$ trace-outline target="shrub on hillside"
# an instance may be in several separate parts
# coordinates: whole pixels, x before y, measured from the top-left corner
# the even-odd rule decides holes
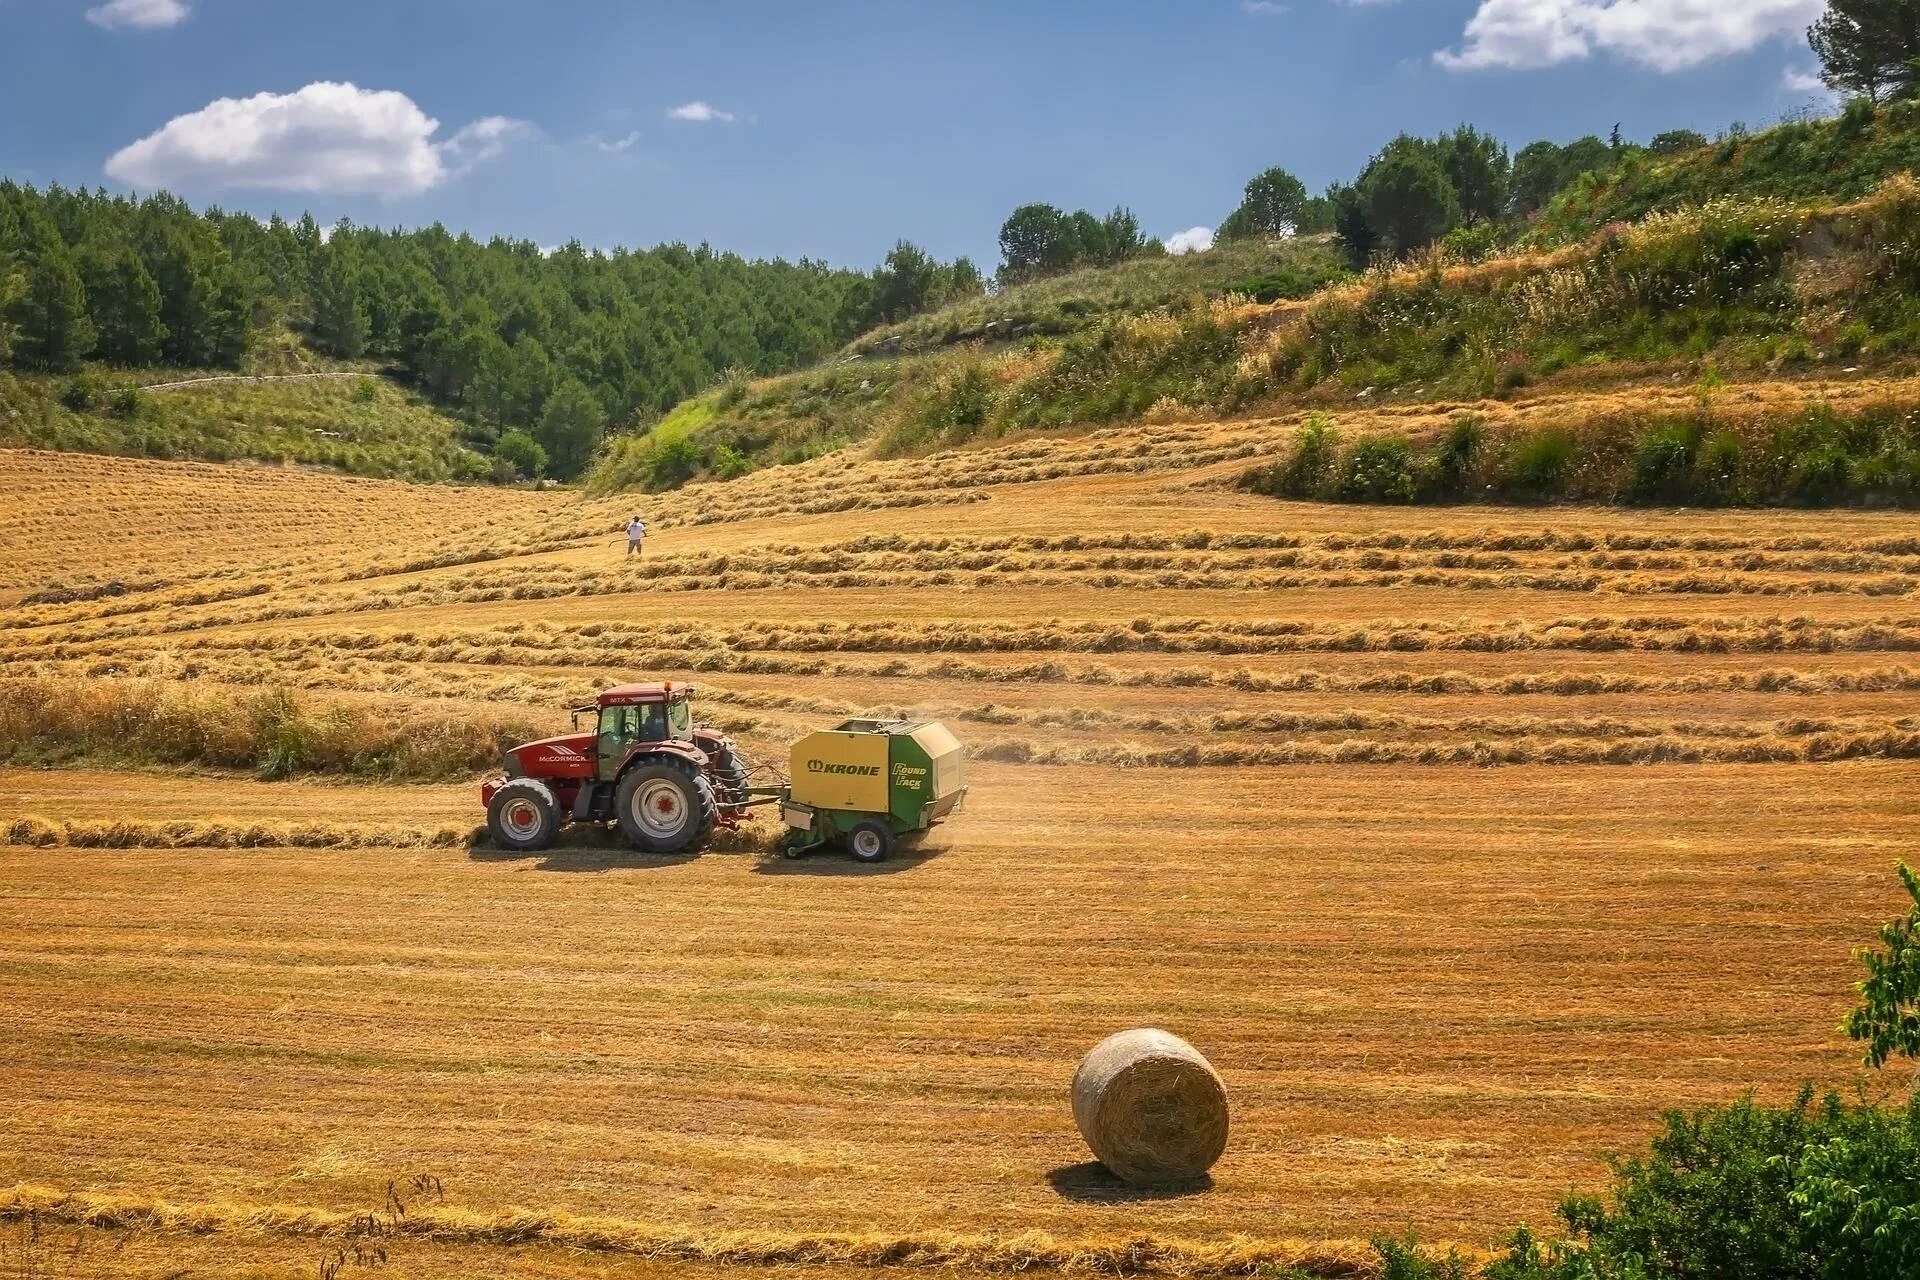
[[[1057,359],[1019,388],[1008,415],[1011,425],[1037,427],[1106,422],[1139,417],[1163,397],[1187,404],[1214,404],[1226,398],[1235,381],[1241,355],[1239,310],[1247,300],[1230,296],[1210,302],[1200,300],[1183,309],[1121,318],[1066,341]]]
[[[1558,428],[1546,428],[1523,437],[1516,443],[1502,478],[1508,494],[1527,499],[1543,499],[1562,495],[1576,455],[1576,446],[1571,433]]]
[[[67,380],[61,390],[60,401],[66,407],[76,412],[86,412],[100,402],[101,390],[98,379],[89,374],[79,374]]]
[[[1315,417],[1297,433],[1292,450],[1282,462],[1248,472],[1243,485],[1271,496],[1363,502],[1466,501],[1493,495],[1526,502],[1566,499],[1616,503],[1684,505],[1920,505],[1920,411],[1886,405],[1843,415],[1825,405],[1784,419],[1723,419],[1705,408],[1690,414],[1619,418],[1535,429],[1511,428],[1494,435],[1478,417],[1463,416],[1422,447],[1402,435],[1372,434],[1342,448],[1330,420]]]
[[[1334,491],[1344,501],[1413,503],[1419,491],[1414,450],[1405,436],[1382,433],[1363,437],[1342,453],[1338,463]]]
[[[511,469],[510,479],[514,475],[528,479],[537,478],[545,469],[547,462],[546,450],[530,435],[518,430],[505,433],[494,444],[493,455],[497,462]]]
[[[1285,462],[1258,472],[1254,487],[1273,496],[1308,498],[1320,496],[1325,488],[1337,453],[1337,435],[1330,420],[1320,414],[1308,418],[1295,434],[1293,450]]]

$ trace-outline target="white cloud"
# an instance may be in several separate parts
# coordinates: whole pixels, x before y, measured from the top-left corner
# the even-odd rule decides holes
[[[1832,96],[1832,91],[1815,71],[1789,66],[1784,70],[1782,78],[1782,87],[1791,92],[1798,93]]]
[[[1267,16],[1283,14],[1288,11],[1288,6],[1275,0],[1242,0],[1242,10],[1250,14]]]
[[[1461,49],[1436,52],[1436,61],[1453,70],[1541,68],[1606,52],[1666,72],[1679,71],[1722,56],[1745,52],[1781,35],[1798,34],[1825,9],[1825,0],[1483,0],[1467,25]]]
[[[509,140],[532,130],[525,122],[502,116],[488,116],[461,128],[444,142],[435,146],[450,170],[448,176],[457,176],[484,162],[491,161],[503,153]],[[429,124],[437,127],[437,121]]]
[[[1208,226],[1196,226],[1168,237],[1164,243],[1169,254],[1178,255],[1207,251],[1214,245],[1214,231]]]
[[[591,140],[600,151],[611,154],[615,154],[627,151],[639,142],[642,136],[639,131],[633,131],[620,138],[608,140],[595,135]]]
[[[717,122],[722,123],[732,122],[737,118],[733,113],[720,110],[703,101],[694,101],[671,109],[666,113],[669,118],[680,121],[703,123]]]
[[[199,110],[173,118],[155,132],[117,151],[105,164],[106,175],[135,187],[240,188],[394,196],[419,194],[499,155],[509,139],[530,126],[502,117],[486,117],[439,141],[434,136],[440,125],[402,92],[362,90],[349,83],[317,82],[289,94],[260,93],[245,99],[221,98]]]
[[[149,30],[172,27],[186,20],[191,8],[181,0],[106,0],[108,2],[86,11],[86,20],[106,30],[130,29]]]

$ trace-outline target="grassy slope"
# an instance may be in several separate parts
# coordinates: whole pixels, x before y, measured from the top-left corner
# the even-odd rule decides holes
[[[894,456],[1025,427],[1135,418],[1163,400],[1202,405],[1222,392],[1218,366],[1191,360],[1192,326],[1168,326],[1155,318],[1176,313],[1201,317],[1202,342],[1220,352],[1231,340],[1212,320],[1228,295],[1264,299],[1305,297],[1346,273],[1331,241],[1323,237],[1299,241],[1230,243],[1203,254],[1148,259],[1031,282],[874,331],[853,342],[842,360],[778,378],[730,383],[688,401],[650,432],[615,439],[589,480],[594,489],[671,488],[699,474],[727,477],[765,466],[799,461],[869,440],[881,456]],[[1116,368],[1111,356],[1135,348],[1148,333],[1174,337],[1176,348]]]
[[[0,373],[0,445],[21,445],[55,450],[212,461],[247,460],[329,466],[352,474],[423,481],[482,480],[488,476],[488,461],[459,442],[459,424],[410,392],[370,372],[359,378],[267,382],[226,381],[141,393],[131,413],[115,404],[112,390],[128,385],[123,372],[101,368],[81,374],[104,390],[87,409],[72,408],[65,398],[74,377]],[[141,384],[174,380],[176,373],[141,372]],[[179,379],[220,376],[217,371],[176,371]]]
[[[956,341],[1039,335],[1060,336],[1083,331],[1103,320],[1175,306],[1197,295],[1213,298],[1235,293],[1265,301],[1306,296],[1344,274],[1330,237],[1322,236],[1285,244],[1254,240],[1223,243],[1204,253],[1141,258],[1111,267],[1089,268],[1018,285],[872,331],[850,343],[849,351],[864,354],[896,340],[903,351],[921,351]]]
[[[1630,221],[1724,196],[1767,197],[1797,202],[1829,203],[1863,198],[1893,174],[1920,170],[1920,103],[1891,104],[1870,115],[1859,103],[1833,119],[1790,122],[1753,134],[1733,134],[1701,150],[1660,157],[1634,148],[1614,170],[1589,176],[1560,194],[1541,215],[1527,238],[1535,243],[1554,244],[1580,239],[1611,222]]]
[[[1441,261],[1325,288],[1307,309],[1194,305],[1236,291],[1261,298],[1298,297],[1339,274],[1331,244],[1231,245],[1188,258],[1150,260],[1033,283],[876,331],[848,348],[859,360],[709,392],[676,412],[663,433],[617,439],[591,480],[598,489],[669,488],[704,474],[721,478],[867,441],[878,456],[898,456],[1028,429],[1164,417],[1168,420],[1369,396],[1418,400],[1507,395],[1531,384],[1580,385],[1905,364],[1920,354],[1911,247],[1920,241],[1920,190],[1892,178],[1920,164],[1920,110],[1904,106],[1735,136],[1697,152],[1660,158],[1632,149],[1614,172],[1591,176],[1562,195],[1524,237],[1535,248],[1467,270]],[[1020,348],[992,340],[1026,334]]]

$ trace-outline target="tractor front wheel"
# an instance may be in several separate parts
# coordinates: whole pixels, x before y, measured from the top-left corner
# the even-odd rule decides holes
[[[867,820],[858,823],[849,830],[845,838],[847,848],[855,860],[870,864],[884,861],[891,853],[894,841],[893,832],[888,824],[873,820]]]
[[[634,765],[622,776],[616,790],[615,809],[623,836],[635,848],[651,853],[672,854],[703,846],[710,837],[716,818],[716,800],[712,785],[693,765],[675,756]]]
[[[546,849],[552,842],[560,825],[557,805],[550,789],[536,778],[514,778],[501,785],[489,803],[487,823],[490,835],[500,848],[518,852],[532,852]]]

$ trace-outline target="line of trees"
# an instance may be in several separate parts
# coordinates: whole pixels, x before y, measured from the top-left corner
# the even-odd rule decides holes
[[[1090,266],[1112,265],[1138,256],[1164,254],[1164,244],[1144,233],[1136,216],[1128,208],[1118,207],[1102,219],[1083,209],[1068,213],[1050,204],[1032,203],[1017,207],[1003,224],[998,237],[1003,260],[996,276],[1002,286]]]
[[[1604,168],[1618,159],[1624,146],[1617,133],[1611,142],[1590,135],[1564,145],[1538,140],[1514,154],[1497,139],[1466,124],[1452,132],[1428,139],[1402,133],[1371,158],[1352,182],[1332,184],[1322,196],[1310,196],[1301,180],[1282,168],[1269,169],[1248,182],[1242,202],[1217,229],[1219,240],[1335,232],[1357,266],[1382,253],[1400,256],[1459,230],[1524,220],[1546,206],[1554,196],[1589,171]],[[1657,137],[1649,149],[1666,153],[1706,144],[1706,139],[1689,131],[1674,131]]]
[[[1382,254],[1399,257],[1459,231],[1517,225],[1537,214],[1584,175],[1618,165],[1630,154],[1674,155],[1707,147],[1706,136],[1684,128],[1661,133],[1642,148],[1624,143],[1617,126],[1608,140],[1589,135],[1566,144],[1538,140],[1513,153],[1496,139],[1467,125],[1433,139],[1400,134],[1371,159],[1351,183],[1334,183],[1322,196],[1310,196],[1301,181],[1283,168],[1268,169],[1247,183],[1242,202],[1217,229],[1220,240],[1334,231],[1357,267]],[[1809,44],[1821,60],[1823,79],[1831,88],[1876,102],[1920,96],[1920,5],[1913,0],[1830,0],[1827,12],[1808,30]]]
[[[211,209],[201,214],[165,193],[143,199],[0,182],[0,362],[26,370],[68,372],[89,358],[124,367],[239,367],[262,335],[290,329],[327,356],[378,360],[469,424],[470,441],[489,448],[510,432],[531,437],[550,473],[568,478],[584,470],[609,423],[646,417],[706,388],[731,368],[765,375],[815,363],[864,329],[984,289],[980,272],[965,260],[943,265],[904,241],[871,273],[832,269],[820,262],[751,261],[702,246],[590,253],[576,242],[547,254],[530,242],[455,236],[439,225],[406,232],[341,224],[324,233],[309,214],[292,223]]]

